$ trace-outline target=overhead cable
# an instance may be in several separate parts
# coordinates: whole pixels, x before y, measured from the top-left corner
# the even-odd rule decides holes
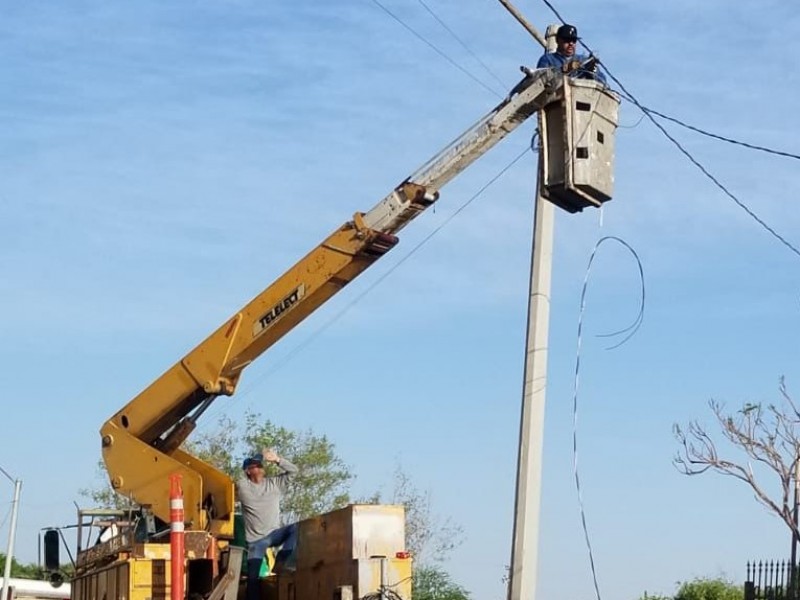
[[[629,97],[628,99],[634,103],[646,114],[653,114],[700,134],[712,138],[729,143],[742,146],[747,148],[772,154],[800,160],[800,155],[789,152],[777,150],[767,147],[749,143],[712,133],[650,108],[642,105],[634,98],[629,93],[616,78],[612,76],[613,79]],[[541,0],[563,24],[565,22],[563,18],[549,0]],[[590,54],[594,54],[591,48],[581,40],[581,45],[585,47]],[[607,71],[606,63],[602,63],[606,71]]]
[[[443,21],[428,5],[424,0],[417,0],[429,14],[462,46],[484,69],[491,76],[500,84],[504,90],[508,87],[485,62],[480,59],[474,51]]]
[[[671,122],[702,135],[728,143],[763,152],[774,155],[800,160],[800,155],[788,152],[773,149],[768,147],[752,144],[710,132],[682,121],[674,117],[667,115],[648,107],[639,107],[646,111]]]
[[[396,263],[340,310],[308,336],[305,340],[297,345],[279,360],[275,361],[271,367],[251,381],[250,385],[237,394],[240,399],[249,395],[266,378],[278,371],[315,340],[329,328],[337,322],[359,302],[379,285],[463,211],[513,166],[523,158],[531,149],[526,147],[521,153],[512,160],[433,230],[413,247]],[[218,405],[217,411],[213,408],[208,411],[208,417],[224,414],[225,409]],[[205,427],[200,425],[197,430],[201,430]],[[205,423],[211,423],[211,419],[207,419]],[[249,406],[248,402],[245,406]]]
[[[301,350],[323,332],[342,318],[345,314],[417,252],[475,200],[524,156],[530,150],[527,148],[515,158],[500,171],[426,236],[421,240],[390,268],[352,300],[301,344],[294,349],[279,363],[274,366],[273,371],[279,368],[295,354]]]
[[[605,64],[603,64],[606,74],[618,85],[629,101],[636,105],[673,145],[697,168],[737,205],[764,229],[800,258],[800,250],[768,224],[725,186],[680,143],[673,137],[655,117],[655,113],[644,106],[628,91],[619,79],[615,77]],[[563,24],[564,20],[549,0],[541,0]],[[594,54],[593,50],[582,40],[581,44],[590,54]]]
[[[623,85],[606,66],[605,70],[607,74],[620,88],[627,96],[630,101],[637,106],[660,131],[681,153],[728,197],[757,223],[791,251],[800,258],[800,250],[761,218],[754,211],[735,195],[679,142],[675,139],[653,115],[650,110],[643,106]]]
[[[378,0],[370,0],[376,5],[421,41],[427,45],[452,65],[491,93],[501,98],[504,96],[471,73],[456,62],[444,52],[420,34],[391,11]]]

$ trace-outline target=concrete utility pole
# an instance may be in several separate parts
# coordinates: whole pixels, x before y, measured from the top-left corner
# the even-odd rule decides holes
[[[534,600],[537,585],[542,456],[547,368],[554,216],[555,206],[542,196],[543,160],[540,153],[538,169],[532,251],[524,375],[523,387],[512,547],[508,589],[508,600]],[[498,0],[546,51],[548,46],[545,39],[508,0]]]
[[[13,560],[13,555],[16,527],[18,507],[22,481],[13,479],[1,466],[0,470],[14,485],[14,497],[12,505],[11,520],[9,528],[8,544],[7,549],[2,592],[1,598],[4,600],[8,597],[8,593],[10,582],[11,565]]]
[[[535,211],[529,301],[529,307],[520,432],[515,510],[509,588],[509,600],[532,600],[535,596],[537,582],[541,485],[541,474],[547,368],[554,216],[555,206],[541,195],[542,160],[540,155]]]
[[[519,446],[512,547],[508,591],[508,600],[531,600],[535,598],[537,586],[542,460],[547,373],[554,218],[555,206],[543,196],[544,174],[544,161],[540,152],[538,170],[529,296],[529,304]],[[550,25],[544,38],[508,0],[498,0],[547,52],[555,51],[555,35],[558,25]]]
[[[798,537],[796,531],[798,524],[800,497],[800,447],[797,447],[795,454],[794,492],[792,516],[794,527],[792,531],[791,560],[791,572],[789,578],[790,589],[789,600],[796,600],[798,596],[798,580],[797,555]]]

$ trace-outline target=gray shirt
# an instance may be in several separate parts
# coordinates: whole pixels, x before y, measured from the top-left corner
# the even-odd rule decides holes
[[[241,504],[245,530],[245,538],[248,543],[254,542],[266,536],[280,526],[280,499],[290,479],[298,472],[299,468],[285,458],[281,458],[277,465],[286,472],[277,476],[265,477],[263,481],[259,484],[252,482],[244,475],[236,482],[236,487],[238,498]]]

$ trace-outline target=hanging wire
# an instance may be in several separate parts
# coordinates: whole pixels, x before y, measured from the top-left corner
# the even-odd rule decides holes
[[[634,129],[638,127],[644,119],[645,115],[642,113],[639,117],[637,121],[631,125],[627,125],[619,124],[617,126],[618,128],[629,129]]]
[[[645,305],[646,293],[645,281],[642,263],[638,255],[634,249],[621,239],[612,236],[603,238],[598,243],[608,239],[613,239],[624,245],[633,255],[636,261],[640,279],[640,291],[639,308],[636,316],[632,323],[626,327],[620,330],[603,334],[597,334],[597,337],[604,338],[614,337],[627,334],[622,340],[613,345],[606,348],[606,350],[613,350],[625,344],[638,330],[643,322]],[[590,260],[593,260],[597,248],[597,244]]]
[[[580,477],[578,454],[578,397],[583,325],[583,319],[586,307],[586,298],[591,270],[597,251],[602,244],[609,241],[616,241],[628,249],[633,255],[638,265],[642,288],[640,309],[633,325],[611,335],[615,335],[634,329],[624,340],[611,348],[618,347],[629,339],[638,329],[642,321],[644,310],[644,278],[641,262],[635,250],[622,239],[614,236],[606,236],[600,238],[596,243],[591,253],[587,266],[580,299],[580,309],[577,330],[577,343],[574,379],[573,404],[573,463],[574,477],[578,499],[582,527],[588,554],[593,583],[597,600],[601,600],[601,596],[592,544],[587,522],[585,504],[583,498]]]

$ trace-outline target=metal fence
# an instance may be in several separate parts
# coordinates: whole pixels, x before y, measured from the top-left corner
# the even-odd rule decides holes
[[[797,573],[792,577],[793,568],[790,561],[782,561],[771,560],[747,562],[747,575],[744,587],[744,600],[800,600],[800,595],[797,594],[797,584],[798,580]]]

